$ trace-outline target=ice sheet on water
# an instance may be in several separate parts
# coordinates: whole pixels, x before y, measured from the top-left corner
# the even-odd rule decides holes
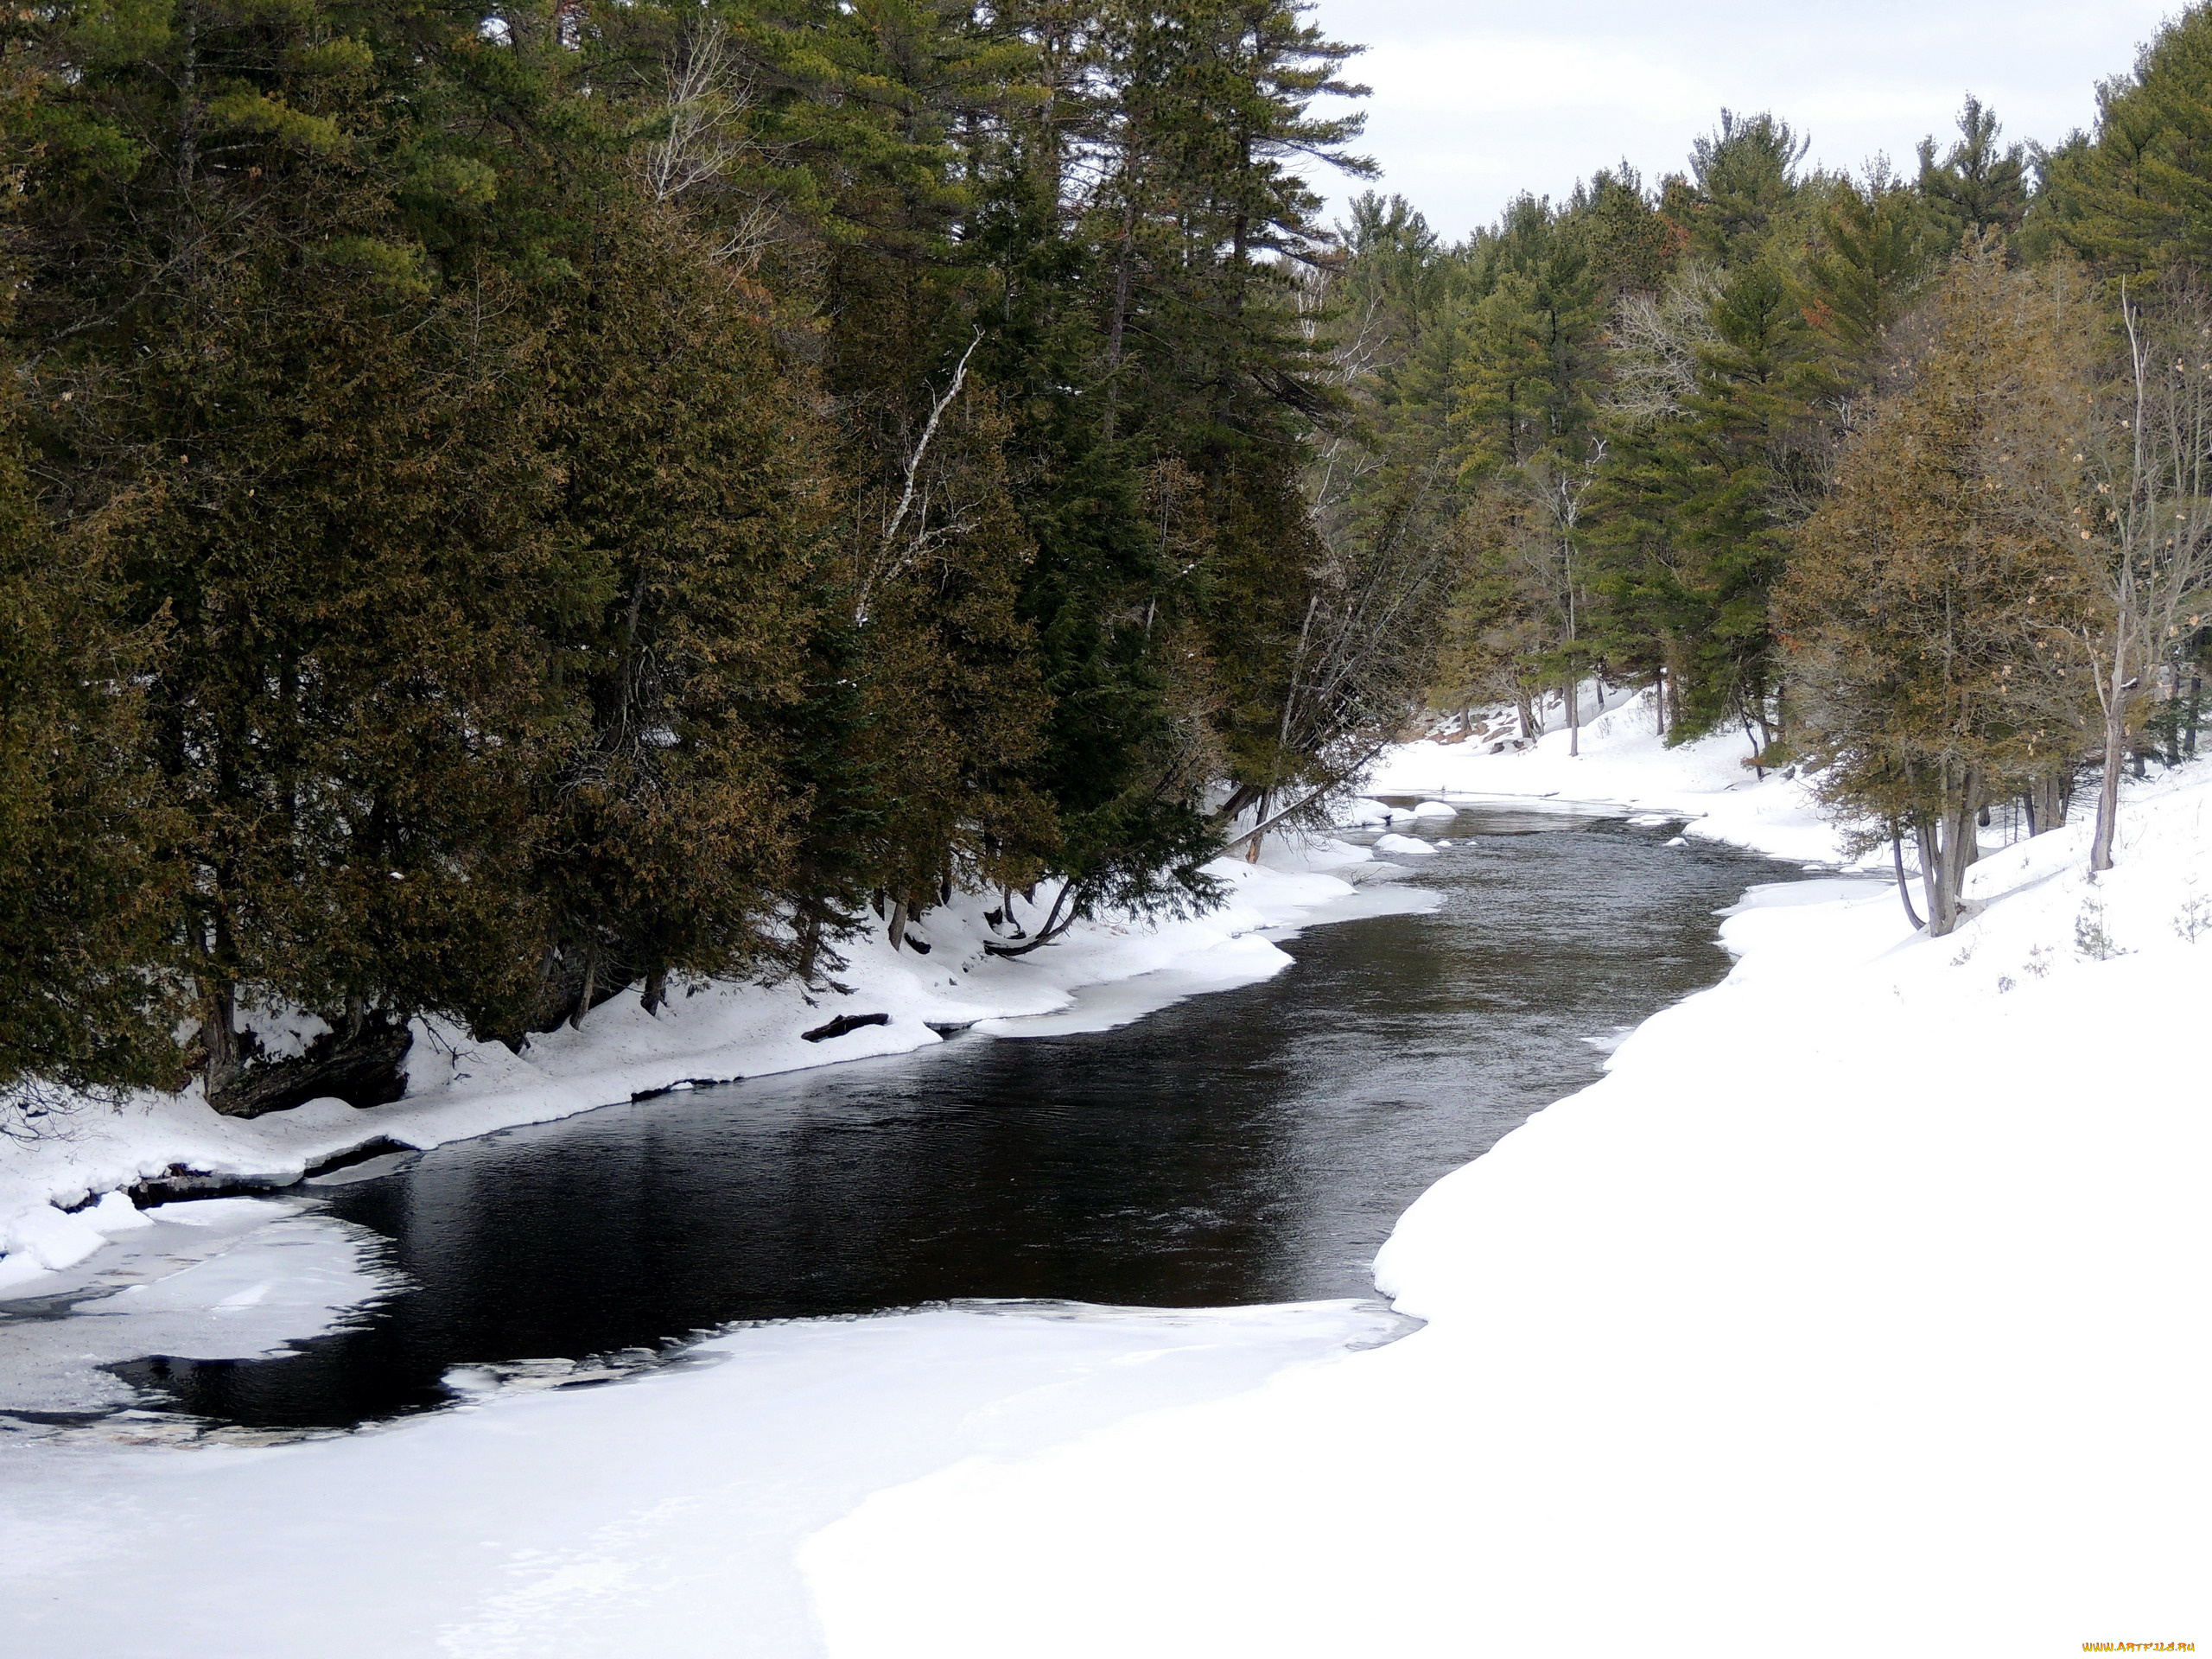
[[[982,1033],[1001,1038],[1034,1038],[1111,1030],[1191,996],[1260,982],[1288,967],[1291,960],[1257,932],[1198,954],[1184,965],[1077,989],[1069,1008],[1042,1015],[983,1020],[973,1027]]]
[[[1034,1301],[969,1304],[885,1317],[780,1323],[724,1332],[689,1351],[692,1364],[652,1368],[619,1386],[571,1389],[576,1370],[552,1361],[480,1367],[471,1404],[377,1431],[257,1452],[22,1446],[0,1484],[0,1618],[12,1659],[130,1653],[219,1654],[228,1659],[389,1659],[398,1654],[522,1659],[651,1655],[658,1659],[805,1659],[822,1649],[793,1553],[801,1541],[875,1492],[944,1468],[1016,1459],[1134,1415],[1237,1394],[1290,1369],[1339,1360],[1411,1327],[1378,1303],[1346,1300],[1271,1307],[1127,1309]]]
[[[298,1200],[233,1198],[173,1203],[139,1212],[145,1223],[65,1274],[54,1275],[35,1301],[0,1304],[0,1411],[92,1412],[130,1403],[132,1390],[103,1367],[153,1355],[205,1360],[281,1355],[286,1344],[339,1328],[354,1309],[395,1287],[397,1277],[377,1258],[382,1243],[365,1229],[315,1212]]]
[[[421,1154],[414,1150],[382,1154],[308,1178],[303,1184],[309,1186],[327,1186],[349,1185],[378,1179],[399,1172],[419,1160]],[[674,1090],[684,1090],[691,1086],[687,1081],[674,1085]]]
[[[1395,915],[1427,914],[1440,907],[1445,895],[1433,888],[1408,886],[1385,877],[1410,874],[1403,867],[1381,865],[1357,867],[1360,871],[1375,870],[1377,876],[1344,898],[1316,906],[1294,921],[1262,930],[1262,937],[1277,941],[1295,939],[1308,927]]]

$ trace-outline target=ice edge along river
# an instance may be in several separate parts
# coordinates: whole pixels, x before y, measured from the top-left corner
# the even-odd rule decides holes
[[[2142,1032],[2190,1032],[2207,990],[2193,884],[2212,844],[2202,772],[2143,790],[2126,815],[2121,869],[2090,887],[2072,831],[2004,851],[1974,872],[1980,912],[1950,941],[1911,938],[1887,888],[1817,884],[1761,894],[1727,921],[1731,977],[1640,1027],[1601,1083],[1534,1119],[1409,1211],[1377,1265],[1383,1287],[1427,1327],[1367,1352],[1380,1315],[1354,1305],[1166,1314],[951,1312],[738,1332],[683,1370],[583,1395],[510,1396],[397,1429],[301,1446],[167,1455],[29,1446],[6,1488],[9,1618],[35,1652],[226,1652],[838,1655],[1826,1653],[2036,1654],[2107,1639],[2203,1639],[2205,1479],[2205,1117],[2185,1041],[2144,1043]],[[1372,787],[1591,797],[1708,813],[1695,828],[1808,853],[1816,823],[1794,785],[1745,785],[1725,748],[1668,753],[1635,730],[1632,709],[1586,734],[1584,757],[1400,752]]]

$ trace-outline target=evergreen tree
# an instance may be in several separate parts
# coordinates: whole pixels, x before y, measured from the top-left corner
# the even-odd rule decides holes
[[[1828,801],[1859,827],[1864,845],[1908,834],[1917,841],[1931,933],[1944,935],[1957,923],[1963,873],[1977,855],[1974,817],[1991,798],[2028,785],[2078,753],[2093,693],[2076,644],[2100,607],[2072,531],[2088,492],[2078,454],[2085,435],[2087,344],[2063,279],[2006,270],[1992,241],[1963,255],[1946,281],[1919,338],[1905,341],[1896,387],[1846,449],[1834,495],[1802,529],[1777,605],[1789,642],[1799,733]]]
[[[2212,257],[2212,8],[2188,9],[2164,28],[2142,54],[2133,73],[2105,82],[2098,89],[2098,116],[2094,135],[2076,134],[2042,161],[2043,181],[2025,231],[2034,246],[2064,248],[2115,274],[2139,275],[2181,263],[2201,268]]]
[[[272,1103],[245,1085],[253,1039],[237,1022],[240,1001],[297,1002],[389,1057],[417,1009],[476,1015],[518,994],[533,923],[517,844],[541,706],[531,612],[556,576],[532,515],[550,479],[528,442],[531,336],[501,318],[508,300],[496,270],[442,287],[410,218],[470,208],[482,180],[439,144],[417,27],[444,28],[458,52],[477,51],[474,19],[191,5],[170,16],[59,13],[48,44],[78,67],[46,122],[21,226],[27,286],[17,332],[36,364],[29,438],[55,523],[113,524],[119,620],[131,629],[165,626],[163,664],[147,704],[148,750],[181,818],[182,930],[193,956],[209,1096],[241,1110]]]
[[[1923,138],[1919,147],[1918,193],[1954,241],[1961,238],[1978,239],[1994,234],[2008,238],[2019,229],[2028,205],[2027,157],[2025,147],[2017,143],[1999,149],[2001,127],[1993,113],[1969,94],[1958,118],[1959,139],[1938,162],[1934,138]]]

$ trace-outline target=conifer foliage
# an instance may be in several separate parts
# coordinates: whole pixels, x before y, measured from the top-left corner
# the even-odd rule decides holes
[[[926,950],[926,914],[959,889],[1001,891],[1006,950],[1033,950],[1099,907],[1204,905],[1224,825],[1255,797],[1324,785],[1426,671],[1385,620],[1391,687],[1316,675],[1317,617],[1361,611],[1364,566],[1330,558],[1303,493],[1309,445],[1344,414],[1299,276],[1337,257],[1304,163],[1359,169],[1342,48],[1276,0],[1177,0],[1166,6],[532,0],[487,7],[428,0],[73,0],[5,20],[9,402],[0,416],[0,1090],[200,1084],[219,1109],[251,1114],[322,1094],[389,1098],[416,1015],[518,1039],[634,985],[649,1011],[709,976],[836,981],[842,941],[880,916],[893,943]],[[294,1009],[328,1028],[302,1056],[262,1053],[263,1013]]]

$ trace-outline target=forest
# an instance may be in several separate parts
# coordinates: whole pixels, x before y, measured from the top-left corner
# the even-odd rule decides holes
[[[1953,925],[1978,817],[2009,801],[2047,829],[2094,788],[2105,864],[2122,772],[2194,751],[2212,531],[2212,303],[2196,274],[2212,239],[2212,13],[2185,13],[2102,93],[2096,129],[2048,150],[2012,142],[1976,101],[1910,165],[1823,172],[1784,119],[1728,113],[1656,183],[1620,166],[1450,245],[1402,200],[1369,194],[1325,225],[1325,175],[1365,176],[1349,47],[1271,0],[838,0],[455,5],[432,0],[92,0],[17,10],[5,22],[5,406],[0,418],[0,1084],[23,1114],[75,1094],[200,1084],[219,1111],[388,1097],[416,1016],[518,1042],[634,985],[649,1012],[708,978],[789,980],[828,991],[862,929],[925,953],[931,910],[980,893],[1009,957],[1044,947],[1080,918],[1205,907],[1210,860],[1319,816],[1386,744],[1449,723],[1460,741],[1525,741],[1591,684],[1651,687],[1674,741],[1740,728],[1755,769],[1805,766],[1868,848],[1913,849],[1931,931]],[[327,1031],[299,1058],[262,1054],[253,1012],[304,1009]]]
[[[1751,773],[1801,767],[1861,853],[1888,847],[1913,925],[1948,934],[1993,806],[2037,834],[2063,825],[2078,789],[2095,798],[2092,869],[2109,868],[2123,775],[2195,754],[2212,601],[2212,316],[2202,268],[2212,244],[2212,12],[2200,7],[2167,26],[2129,74],[2101,85],[2097,127],[2050,149],[2006,140],[1996,112],[1967,96],[1949,137],[1923,139],[1909,166],[1876,156],[1853,176],[1803,165],[1810,141],[1774,114],[1727,112],[1690,147],[1686,169],[1649,184],[1626,166],[1595,173],[1562,203],[1523,195],[1497,224],[1449,248],[1403,200],[1367,195],[1356,205],[1342,263],[1309,278],[1356,415],[1324,437],[1315,504],[1325,533],[1433,543],[1446,571],[1423,728],[1452,740],[1524,745],[1550,721],[1576,725],[1587,688],[1646,687],[1670,742],[1740,729]]]

